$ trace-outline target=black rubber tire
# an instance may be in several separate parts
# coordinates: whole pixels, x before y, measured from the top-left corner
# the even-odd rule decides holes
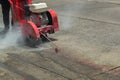
[[[30,37],[26,37],[25,40],[25,44],[30,47],[36,47],[42,43],[42,39],[41,38],[35,39],[31,39]]]

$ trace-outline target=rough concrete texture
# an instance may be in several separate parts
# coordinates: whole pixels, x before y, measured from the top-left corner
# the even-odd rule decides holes
[[[62,6],[61,7],[57,7],[56,5],[55,9],[57,10],[59,17],[61,31],[54,36],[57,37],[58,37],[56,43],[62,46],[63,49],[68,50],[68,54],[70,54],[69,52],[73,52],[75,53],[70,55],[80,58],[78,57],[83,57],[96,63],[97,64],[112,66],[119,66],[120,64],[118,61],[119,61],[119,42],[120,44],[119,34],[120,26],[119,28],[120,12],[120,7],[118,4],[106,2],[102,2],[90,1],[76,0],[78,1],[70,1],[65,4],[61,3]],[[71,49],[68,49],[69,47]],[[64,48],[63,47],[64,45]]]
[[[120,27],[119,21],[120,13],[120,9],[118,4],[114,3],[110,3],[109,1],[103,2],[100,0],[93,1],[83,0],[41,0],[41,2],[46,2],[50,8],[56,9],[58,16],[60,28],[60,31],[48,36],[52,38],[56,41],[52,41],[57,44],[60,48],[61,49],[59,53],[55,53],[54,49],[49,45],[52,45],[48,42],[45,43],[40,45],[40,48],[30,48],[26,46],[22,45],[16,45],[16,40],[14,45],[10,44],[13,38],[15,40],[18,37],[11,36],[8,35],[8,37],[4,39],[5,38],[1,38],[0,41],[7,41],[6,44],[9,41],[9,46],[4,47],[0,48],[0,80],[120,80],[119,72],[119,68],[115,68],[117,69],[110,71],[107,70],[110,68],[116,67],[120,65],[119,59],[120,37],[119,39],[120,33],[119,35]],[[39,0],[33,0],[33,4],[34,3],[40,2]],[[105,66],[107,66],[104,68],[97,65]],[[1,26],[2,24],[2,20],[0,20],[1,22]],[[11,41],[8,40],[9,38]],[[116,71],[115,70],[118,70],[118,72]],[[3,26],[0,27],[3,28]],[[16,36],[18,36],[17,33]]]
[[[89,0],[87,1],[91,1],[104,2],[111,3],[120,4],[120,0]]]

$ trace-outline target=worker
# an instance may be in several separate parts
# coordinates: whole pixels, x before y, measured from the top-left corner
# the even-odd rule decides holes
[[[10,8],[10,4],[8,0],[0,0],[0,2],[2,9],[3,20],[4,26],[4,30],[1,32],[4,33],[8,32],[10,26],[9,21],[9,14]]]

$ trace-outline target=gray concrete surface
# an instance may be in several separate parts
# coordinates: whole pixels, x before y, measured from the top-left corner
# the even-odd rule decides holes
[[[119,25],[120,15],[120,5],[113,3],[106,2],[86,1],[81,0],[78,0],[74,1],[70,1],[65,4],[61,3],[61,5],[53,7],[57,10],[59,17],[61,31],[59,33],[55,34],[55,38],[56,36],[58,40],[56,43],[62,46],[63,49],[67,50],[68,48],[68,53],[66,54],[70,54],[69,52],[74,52],[70,55],[80,58],[78,57],[83,57],[97,64],[105,65],[110,66],[118,66],[120,65],[119,60],[119,49],[120,37],[119,39],[120,34],[119,33],[120,29]],[[64,45],[64,48],[63,47]]]
[[[111,3],[120,4],[120,0],[87,0],[89,1],[93,1],[102,2],[106,2]]]
[[[50,0],[41,0],[41,2],[47,2],[48,6],[56,10],[58,15],[60,28],[60,31],[55,33],[56,34],[48,35],[51,37],[57,40],[52,42],[56,43],[61,49],[61,50],[57,55],[51,47],[49,42],[41,45],[41,48],[32,49],[22,45],[10,45],[1,49],[0,50],[0,79],[3,80],[57,80],[120,80],[120,78],[119,74],[115,75],[112,71],[108,72],[106,69],[97,67],[95,65],[87,64],[83,62],[79,62],[75,60],[83,59],[83,58],[88,61],[92,62],[92,64],[96,64],[110,68],[112,68],[116,67],[120,65],[119,59],[120,37],[119,39],[120,33],[119,35],[120,27],[119,20],[120,14],[119,16],[120,11],[119,7],[120,7],[117,3],[113,3],[108,1],[104,2],[99,0],[95,1],[81,0],[54,0],[56,1]],[[34,3],[39,2],[39,0],[33,0]],[[119,71],[119,68],[115,69]],[[7,39],[9,38],[11,40],[9,36]],[[99,73],[104,72],[101,74]]]

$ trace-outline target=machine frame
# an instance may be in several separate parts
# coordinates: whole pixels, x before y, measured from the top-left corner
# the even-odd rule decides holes
[[[51,34],[59,30],[58,22],[58,18],[56,13],[55,10],[51,9],[46,10],[48,11],[42,12],[43,15],[43,13],[47,14],[48,19],[49,17],[49,22],[45,25],[36,25],[35,21],[32,20],[31,16],[33,14],[39,17],[36,17],[32,16],[32,17],[36,18],[34,19],[39,21],[36,22],[39,24],[41,24],[41,21],[39,20],[38,20],[41,13],[36,13],[29,11],[28,7],[29,8],[27,5],[32,4],[32,1],[30,0],[9,0],[11,6],[12,20],[12,24],[13,28],[19,27],[20,25],[21,31],[22,33],[25,38],[27,38],[27,41],[28,39],[30,43],[28,44],[33,44],[32,46],[37,44],[39,44],[35,42],[38,42],[39,38],[41,38],[42,34],[46,34],[45,35],[48,33]]]

